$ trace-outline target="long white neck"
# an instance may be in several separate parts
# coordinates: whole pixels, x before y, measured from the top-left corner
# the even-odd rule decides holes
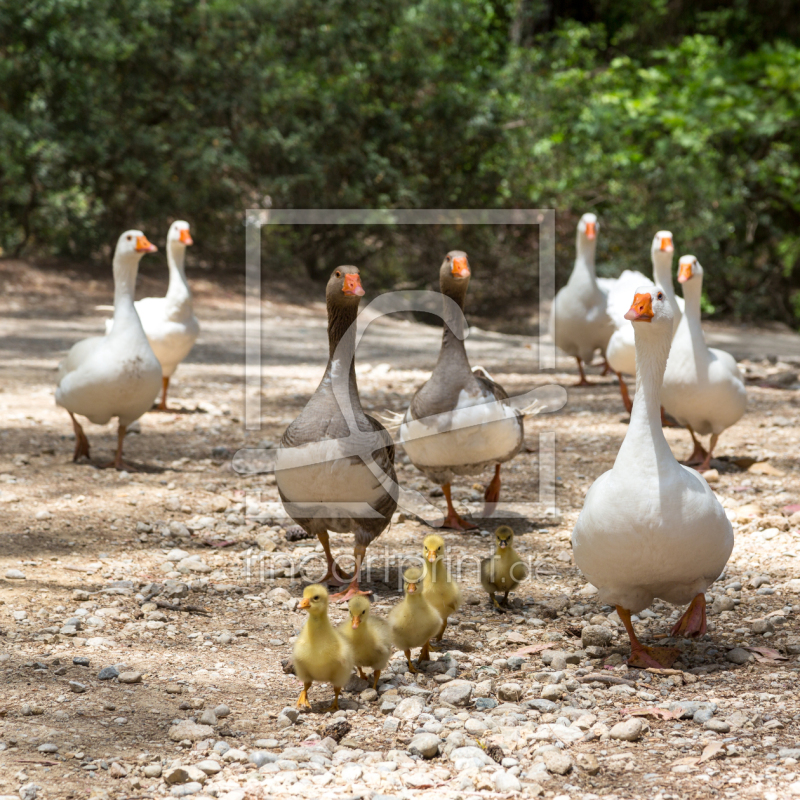
[[[593,286],[596,286],[596,274],[595,261],[596,239],[590,239],[579,230],[576,237],[576,257],[570,282],[576,281],[587,282]]]
[[[673,313],[673,331],[677,329],[682,313],[678,305],[673,283],[672,272],[672,266],[673,256],[672,252],[656,250],[652,254],[653,274],[655,284],[663,290],[664,294],[672,309]]]
[[[134,306],[135,288],[139,264],[142,254],[138,253],[126,253],[124,254],[115,254],[113,264],[114,283],[115,287],[114,302],[114,322],[113,331],[124,330],[133,322],[140,325],[139,318]]]
[[[702,327],[701,316],[702,274],[683,283],[683,293],[685,304],[685,320],[683,324],[687,325],[696,362],[699,357],[707,357],[707,348]]]
[[[653,323],[633,322],[635,334],[637,385],[629,427],[617,457],[617,463],[634,464],[643,471],[674,459],[664,436],[661,421],[660,393],[671,345],[671,331]]]
[[[184,261],[185,261],[186,245],[174,240],[168,242],[166,250],[169,270],[169,285],[166,297],[169,304],[176,308],[188,307],[191,311],[191,294],[185,274]]]

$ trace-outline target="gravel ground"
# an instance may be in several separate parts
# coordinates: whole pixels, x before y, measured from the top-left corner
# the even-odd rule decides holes
[[[264,302],[264,378],[261,431],[243,432],[242,299],[233,288],[197,281],[201,340],[174,380],[173,406],[181,413],[147,414],[126,443],[126,457],[143,471],[123,474],[70,463],[73,441],[68,417],[53,401],[55,366],[72,341],[101,330],[111,283],[0,261],[0,364],[0,521],[0,798],[213,796],[219,798],[472,797],[627,798],[788,797],[800,795],[800,705],[795,687],[800,658],[800,575],[796,545],[800,532],[798,336],[712,327],[712,337],[748,357],[749,411],[741,423],[723,436],[710,480],[734,523],[737,544],[725,573],[709,592],[709,634],[697,642],[676,641],[683,654],[672,671],[627,670],[627,638],[612,608],[601,606],[572,562],[569,537],[588,486],[611,465],[626,428],[615,383],[594,371],[595,387],[571,390],[564,410],[529,420],[525,451],[503,469],[503,506],[494,519],[479,519],[486,474],[453,486],[460,510],[480,522],[480,533],[446,535],[450,558],[460,572],[466,599],[441,648],[415,677],[397,652],[375,691],[353,679],[336,714],[322,713],[332,697],[331,687],[314,685],[311,713],[294,713],[300,682],[281,667],[305,618],[295,605],[321,561],[316,541],[288,542],[272,476],[240,476],[230,466],[238,449],[276,441],[317,384],[326,358],[324,307]],[[362,398],[367,409],[401,411],[436,359],[439,331],[396,318],[371,325],[357,358]],[[560,360],[555,376],[535,373],[536,339],[473,330],[468,345],[474,364],[480,363],[513,392],[575,379],[569,360]],[[490,534],[502,519],[516,529],[518,549],[533,569],[504,616],[492,611],[477,579],[476,562],[492,551]],[[399,513],[390,530],[370,547],[374,612],[383,615],[399,600],[398,576],[430,528]],[[643,641],[660,643],[681,610],[658,602],[635,623]],[[556,433],[556,502],[539,493],[539,434]],[[443,500],[399,451],[399,478],[443,508]],[[114,426],[86,426],[97,461],[114,449]],[[669,429],[666,435],[678,456],[690,452],[686,432]],[[334,552],[351,553],[352,537],[333,535]],[[145,294],[163,284],[145,278]]]

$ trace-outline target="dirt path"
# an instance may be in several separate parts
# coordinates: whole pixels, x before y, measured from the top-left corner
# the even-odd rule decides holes
[[[535,575],[517,592],[512,613],[500,617],[488,608],[473,566],[492,549],[486,534],[446,536],[451,557],[459,560],[467,601],[435,662],[417,676],[407,673],[400,657],[391,663],[378,701],[355,680],[338,715],[353,726],[337,747],[296,749],[332,721],[320,712],[328,687],[311,690],[315,710],[292,725],[280,712],[296,700],[299,682],[280,668],[305,617],[294,606],[308,578],[298,573],[301,560],[311,573],[320,561],[316,542],[287,543],[273,477],[242,477],[231,470],[231,455],[244,446],[275,443],[322,377],[326,354],[324,307],[264,301],[262,429],[244,432],[242,296],[204,281],[197,282],[202,338],[175,378],[172,404],[186,413],[146,414],[125,453],[144,470],[131,476],[70,463],[73,441],[67,414],[53,404],[56,365],[73,341],[100,332],[111,295],[108,281],[56,275],[16,262],[0,262],[0,538],[0,796],[34,783],[40,797],[158,797],[172,791],[156,773],[216,757],[222,771],[203,776],[205,794],[223,797],[471,796],[522,792],[562,798],[786,797],[800,793],[797,679],[800,570],[796,562],[800,495],[797,370],[800,336],[712,326],[709,341],[750,359],[749,411],[720,441],[716,491],[736,521],[737,545],[724,577],[708,592],[716,601],[707,638],[685,644],[677,673],[653,674],[626,670],[627,641],[611,609],[601,607],[572,563],[569,536],[589,485],[612,464],[626,427],[615,382],[605,377],[589,389],[571,390],[564,410],[536,418],[526,425],[528,450],[503,470],[503,518],[510,520]],[[359,386],[366,409],[402,411],[436,360],[440,330],[393,317],[371,325],[358,355]],[[569,359],[560,359],[554,376],[536,373],[537,340],[474,330],[468,341],[469,356],[514,392],[575,379]],[[399,519],[373,546],[369,583],[380,615],[395,604],[402,558],[419,552],[427,528],[414,519]],[[634,743],[609,737],[626,707],[679,703],[713,702],[713,721],[649,717]],[[556,431],[556,515],[539,502],[538,434]],[[502,767],[459,763],[450,744],[498,744],[507,760]],[[443,753],[429,762],[409,758],[408,745],[418,728],[436,733]],[[487,474],[453,486],[462,513],[478,514]],[[644,639],[666,632],[676,609],[659,603],[637,624]],[[114,426],[86,426],[96,461],[105,460],[115,444]],[[599,652],[587,651],[580,630],[590,622],[611,630],[613,641]],[[176,722],[218,708],[209,729],[169,738]],[[399,480],[430,497],[434,487],[399,454]],[[440,694],[454,676],[472,689],[468,705],[447,706]],[[201,606],[209,616],[142,604],[155,583],[165,588],[151,599]],[[562,653],[547,667],[540,652],[508,661],[513,650],[539,643]],[[98,678],[101,668],[139,674],[134,684]],[[665,431],[677,455],[689,453],[684,431]],[[333,535],[334,551],[349,554],[352,539]],[[755,658],[744,646],[771,647]],[[150,279],[147,294],[162,285]]]

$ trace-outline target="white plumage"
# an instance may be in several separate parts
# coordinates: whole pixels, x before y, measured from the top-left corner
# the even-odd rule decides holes
[[[572,535],[575,562],[588,580],[598,588],[599,599],[631,613],[643,610],[657,597],[675,604],[693,603],[722,572],[733,547],[733,532],[724,510],[705,480],[696,472],[677,463],[670,450],[661,428],[659,395],[672,337],[673,312],[663,290],[652,290],[652,297],[645,286],[633,303],[639,312],[634,323],[636,339],[637,389],[629,427],[612,469],[599,477],[590,489]],[[705,630],[704,615],[702,627],[696,626],[694,632]],[[647,320],[646,307],[651,307],[651,320]]]
[[[85,416],[95,424],[105,424],[113,417],[118,417],[120,429],[116,465],[122,465],[121,452],[125,428],[149,409],[161,382],[161,367],[149,344],[134,306],[133,298],[139,262],[144,253],[156,251],[140,230],[131,230],[121,234],[116,247],[113,264],[115,286],[114,329],[104,337],[93,337],[76,343],[59,367],[59,377],[55,402],[71,414],[76,434],[76,449],[74,459],[89,455],[88,443],[74,415]]]
[[[192,296],[185,273],[185,259],[186,247],[192,244],[189,224],[182,220],[172,222],[168,233],[166,249],[169,272],[169,286],[166,296],[161,298],[145,298],[136,302],[135,306],[152,349],[161,364],[163,376],[162,397],[159,409],[166,410],[166,398],[169,381],[178,366],[188,355],[198,338],[200,329],[199,323],[193,312]],[[106,322],[107,333],[115,325],[112,319]]]
[[[681,257],[678,281],[683,284],[686,309],[673,341],[661,391],[661,399],[666,411],[690,430],[696,448],[691,460],[703,455],[701,469],[708,468],[717,437],[741,418],[746,410],[746,391],[743,377],[734,358],[727,352],[707,347],[703,333],[701,319],[701,304],[703,269],[694,255]],[[713,436],[709,450],[706,454],[695,438],[695,434]]]
[[[598,222],[595,214],[585,213],[578,224],[576,238],[576,257],[573,270],[567,283],[556,295],[551,312],[550,331],[557,347],[577,359],[581,376],[581,384],[586,383],[583,371],[583,362],[589,363],[598,349],[604,354],[614,327],[606,309],[607,295],[595,273],[595,251]]]

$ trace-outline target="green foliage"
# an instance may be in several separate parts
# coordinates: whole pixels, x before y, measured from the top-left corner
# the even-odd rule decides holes
[[[568,6],[531,0],[366,0],[356,4],[335,0],[24,0],[0,3],[0,244],[6,251],[104,258],[120,230],[138,225],[157,240],[171,219],[184,216],[195,225],[198,255],[210,266],[241,268],[244,209],[256,207],[554,207],[557,212],[560,281],[572,265],[575,221],[589,209],[601,216],[600,261],[605,275],[630,266],[649,273],[648,251],[654,230],[672,229],[679,253],[694,252],[706,269],[707,309],[720,314],[800,321],[800,162],[800,55],[797,14],[779,0],[671,4],[663,0],[581,0]],[[494,278],[475,293],[475,308],[489,311],[535,300],[538,280],[529,269],[537,233],[531,229],[319,228],[271,230],[268,255],[279,267],[321,278],[336,262],[367,264],[378,288],[429,284],[447,248],[468,248],[481,274]]]

